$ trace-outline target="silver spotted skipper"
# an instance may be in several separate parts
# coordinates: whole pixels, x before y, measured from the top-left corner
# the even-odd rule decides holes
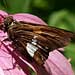
[[[13,41],[13,45],[19,50],[19,52],[25,56],[25,55],[29,56],[35,60],[39,65],[42,65],[44,62],[48,57],[50,51],[56,49],[61,48],[67,45],[68,45],[68,43],[72,40],[70,39],[75,39],[75,33],[62,29],[61,29],[54,27],[43,25],[36,24],[23,22],[24,21],[19,21],[19,22],[15,20],[14,20],[12,16],[9,16],[5,18],[3,24],[3,30],[7,32],[10,40]]]

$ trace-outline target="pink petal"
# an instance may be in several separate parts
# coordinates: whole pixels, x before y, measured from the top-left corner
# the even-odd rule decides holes
[[[0,67],[0,75],[4,75],[3,69]]]
[[[6,16],[8,15],[9,14],[4,11],[0,10],[0,15],[5,16]]]
[[[2,23],[4,19],[3,17],[7,16],[8,14],[5,12],[1,10],[0,11],[0,23]]]
[[[64,51],[64,48],[58,48],[59,51]]]
[[[40,24],[47,25],[45,22],[38,17],[30,14],[24,13],[26,14],[22,13],[17,13],[19,14],[15,14],[13,15],[14,19],[16,19],[18,21],[24,21],[29,23]]]
[[[11,75],[25,75],[24,71],[21,68],[19,69],[18,67],[19,67],[19,65],[17,67],[15,66],[15,68],[13,68],[14,67],[13,65],[15,63],[15,59],[13,58],[12,55],[9,53],[8,49],[7,49],[8,45],[6,44],[7,47],[4,46],[4,44],[2,42],[0,42],[0,66],[2,70],[2,73],[4,73],[2,75],[4,74],[4,75],[10,75],[11,74]],[[10,50],[10,51],[12,51]],[[12,49],[12,48],[11,48]],[[17,65],[17,64],[16,65]]]
[[[56,50],[54,50],[54,51],[49,53],[49,56],[44,65],[48,72],[50,72],[51,69],[52,75],[73,75],[73,71],[71,65],[68,61],[61,53]]]

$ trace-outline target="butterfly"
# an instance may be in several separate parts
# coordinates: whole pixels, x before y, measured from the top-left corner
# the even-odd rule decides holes
[[[10,40],[14,42],[13,43],[14,45],[23,56],[27,56],[32,58],[40,65],[44,64],[45,60],[48,58],[49,52],[55,49],[61,48],[66,46],[67,45],[68,45],[71,40],[71,39],[75,39],[75,33],[62,29],[50,26],[43,25],[30,23],[27,23],[23,21],[18,21],[14,20],[12,16],[9,16],[5,18],[3,24],[4,31],[7,32],[8,35]]]

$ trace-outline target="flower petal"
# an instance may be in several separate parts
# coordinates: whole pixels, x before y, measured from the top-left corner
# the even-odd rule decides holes
[[[30,23],[39,24],[48,25],[38,17],[30,14],[25,14],[27,13],[23,14],[25,13],[20,13],[13,15],[14,19],[16,19],[18,21],[24,21]]]
[[[0,75],[4,75],[3,69],[0,67]]]
[[[5,12],[6,11],[1,10],[0,11],[0,15],[5,16],[9,15]]]
[[[73,75],[73,73],[71,65],[68,61],[61,53],[56,50],[55,50],[51,52],[50,52],[49,56],[44,65],[48,72],[49,72],[50,69],[52,73],[52,75]]]
[[[0,11],[0,23],[2,23],[4,19],[3,17],[9,15],[7,13],[1,10]]]
[[[7,50],[10,50],[11,52],[12,49],[13,48],[9,49],[9,45],[8,44],[5,45],[4,41],[0,41],[0,66],[2,70],[2,72],[0,72],[1,73],[5,73],[3,74],[6,75],[11,75],[9,74],[14,75],[25,75],[24,71],[20,68],[19,70],[19,65],[17,66],[16,67],[17,63],[16,65],[15,62],[16,62],[14,58],[13,59],[12,54],[9,54],[11,53]],[[8,43],[10,41],[6,42]],[[15,65],[15,66],[13,65],[15,64]],[[2,75],[4,75],[2,74],[0,74]],[[9,44],[10,44],[11,43],[9,43]],[[17,60],[18,60],[18,59],[17,58]],[[19,60],[19,62],[20,62],[20,61]]]

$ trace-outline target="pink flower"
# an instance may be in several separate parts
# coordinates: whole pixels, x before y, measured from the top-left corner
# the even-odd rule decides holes
[[[7,38],[8,38],[8,37],[7,33],[4,33],[1,29],[0,32],[0,75],[31,75],[31,71],[33,71],[36,73],[34,74],[41,75],[73,75],[73,73],[71,65],[68,61],[59,51],[55,50],[54,50],[49,53],[49,57],[48,58],[43,66],[39,66],[38,64],[33,61],[34,62],[30,62],[26,57],[23,57],[19,54],[21,53],[15,52],[17,51],[13,48],[12,43],[12,42],[8,40],[4,40]],[[14,14],[12,15],[14,18],[15,19],[18,21],[23,21],[27,22],[32,23],[47,25],[46,23],[39,18],[33,15],[24,13],[17,13],[19,14]],[[0,17],[0,24],[3,20],[2,16],[7,16],[9,15],[5,12],[1,10],[0,11],[0,15],[3,15],[1,16]],[[61,49],[63,50],[62,47]],[[25,59],[22,59],[23,58]]]

